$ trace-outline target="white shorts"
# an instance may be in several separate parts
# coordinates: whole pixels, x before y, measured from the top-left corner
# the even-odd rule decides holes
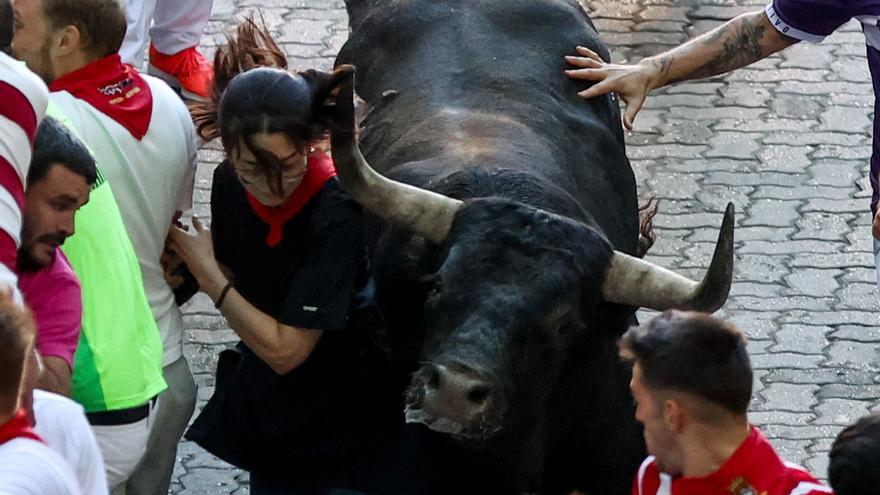
[[[149,408],[149,412],[147,417],[137,422],[120,425],[105,426],[101,425],[91,425],[104,461],[108,486],[111,489],[126,482],[140,463],[146,450],[147,442],[156,411],[156,405],[151,402]]]

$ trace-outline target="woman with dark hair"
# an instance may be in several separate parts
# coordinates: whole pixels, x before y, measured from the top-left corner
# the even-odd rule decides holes
[[[216,391],[186,436],[226,461],[251,471],[251,490],[253,494],[418,493],[405,479],[413,473],[400,463],[400,396],[383,343],[384,328],[374,303],[367,269],[362,210],[337,183],[332,159],[319,149],[328,132],[321,119],[325,104],[344,73],[287,72],[283,55],[263,29],[247,19],[215,58],[214,100],[193,112],[203,138],[221,137],[226,159],[214,172],[211,198],[212,228],[210,232],[194,218],[194,235],[177,229],[170,243],[241,340],[236,349],[224,351],[218,364]]]

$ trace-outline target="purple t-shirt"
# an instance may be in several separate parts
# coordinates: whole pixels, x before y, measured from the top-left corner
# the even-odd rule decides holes
[[[42,355],[59,357],[65,360],[72,368],[74,354],[77,347],[81,328],[82,312],[81,287],[79,282],[63,252],[59,248],[52,263],[41,270],[20,274],[19,285],[25,302],[32,312],[37,326],[37,349]]]
[[[880,173],[880,105],[877,100],[880,93],[880,28],[877,23],[880,18],[880,0],[775,0],[765,8],[767,15],[777,30],[786,35],[798,39],[811,42],[819,42],[853,17],[861,22],[867,43],[867,58],[872,77],[875,96],[875,106],[873,132],[873,151],[871,160],[870,177],[873,192],[871,206],[872,212],[876,212],[880,188],[878,184],[878,173]]]

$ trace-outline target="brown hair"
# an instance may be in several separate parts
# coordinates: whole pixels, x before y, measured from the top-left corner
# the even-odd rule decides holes
[[[752,389],[752,371],[744,337],[735,327],[708,314],[670,310],[663,313],[642,326],[630,328],[623,336],[619,344],[622,356],[639,364],[646,386],[652,389],[684,392],[717,405],[734,414],[746,414],[751,397]]]
[[[118,0],[43,0],[44,13],[52,28],[59,29],[69,25],[75,26],[80,33],[82,50],[98,58],[102,58],[118,52],[123,41],[126,30],[126,19],[124,11]]]
[[[259,24],[251,17],[247,17],[241,22],[233,33],[226,33],[227,46],[217,48],[214,59],[214,78],[209,101],[190,105],[190,112],[198,133],[205,141],[210,141],[220,136],[218,117],[220,99],[229,83],[235,76],[248,70],[260,67],[272,67],[280,69],[287,69],[287,61],[284,53],[271,36],[261,15]]]
[[[33,347],[36,333],[34,323],[28,311],[14,302],[10,290],[1,290],[0,295],[0,414],[9,414],[13,413],[18,403],[24,367],[29,353]]]

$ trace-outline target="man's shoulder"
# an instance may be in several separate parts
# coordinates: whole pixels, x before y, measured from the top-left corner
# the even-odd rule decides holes
[[[788,482],[788,490],[781,495],[822,495],[833,494],[833,490],[829,487],[821,483],[804,467],[790,462],[784,462],[785,468],[785,476]]]
[[[69,298],[71,291],[80,291],[80,282],[63,252],[59,248],[52,263],[41,269],[31,273],[20,273],[20,286],[26,295],[35,292],[42,297],[61,298]]]
[[[657,493],[664,482],[665,475],[662,473],[656,463],[655,456],[647,456],[637,470],[632,489],[632,495],[653,495]]]
[[[45,494],[49,493],[59,495],[79,493],[72,469],[62,457],[47,445],[39,441],[21,438],[11,440],[0,445],[0,484],[4,489],[3,493],[12,495],[25,494]]]
[[[43,81],[34,73],[27,69],[25,65],[9,56],[4,53],[0,52],[0,82],[12,87],[23,95],[34,112],[37,122],[45,115],[48,100],[48,89]],[[8,95],[4,99],[5,103],[9,104]]]

